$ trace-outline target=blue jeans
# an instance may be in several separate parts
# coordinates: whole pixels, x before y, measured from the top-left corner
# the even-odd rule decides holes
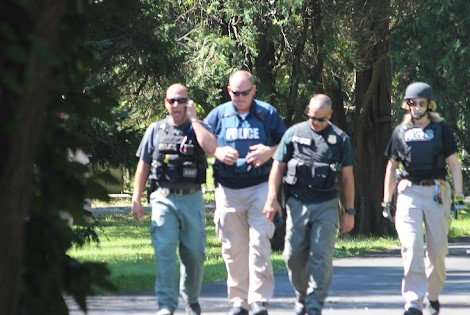
[[[296,296],[298,301],[304,303],[308,311],[321,311],[328,293],[333,271],[333,265],[332,265],[334,246],[338,229],[339,221],[338,199],[334,199],[318,203],[303,204],[298,199],[290,197],[287,201],[286,240],[283,254],[286,262],[289,278],[294,288]]]
[[[179,293],[186,303],[191,304],[198,302],[203,276],[203,271],[205,256],[206,237],[205,230],[205,213],[203,197],[201,191],[185,195],[170,195],[163,197],[158,190],[151,194],[150,199],[152,207],[152,215],[150,232],[155,252],[156,266],[156,291],[159,307],[177,308]],[[178,291],[177,256],[177,248],[179,249],[180,267],[180,282]]]

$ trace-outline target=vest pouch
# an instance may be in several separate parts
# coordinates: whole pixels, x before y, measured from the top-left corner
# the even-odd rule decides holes
[[[174,154],[167,154],[164,159],[164,164],[166,167],[165,174],[165,178],[167,181],[174,182],[180,180],[181,176],[181,166],[178,155]]]
[[[189,161],[184,161],[182,167],[182,177],[186,179],[194,179],[197,177],[198,171],[197,163]]]
[[[324,163],[314,163],[311,168],[311,177],[312,179],[310,185],[313,188],[319,188],[323,189],[326,188],[330,188],[334,183],[334,179],[333,172],[330,166],[330,164]]]
[[[196,183],[203,184],[206,182],[206,178],[207,164],[205,160],[204,160],[197,163],[197,167],[198,171],[196,179]]]
[[[286,175],[284,178],[285,183],[289,184],[290,185],[295,185],[297,182],[299,176],[299,172],[304,168],[304,165],[302,161],[296,159],[292,159],[288,161],[287,166],[287,170]]]

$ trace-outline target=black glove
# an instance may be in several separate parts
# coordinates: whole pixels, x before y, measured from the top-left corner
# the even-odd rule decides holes
[[[393,223],[394,221],[394,217],[392,214],[392,206],[391,202],[382,202],[381,207],[382,205],[383,209],[382,213],[383,217],[389,220]]]

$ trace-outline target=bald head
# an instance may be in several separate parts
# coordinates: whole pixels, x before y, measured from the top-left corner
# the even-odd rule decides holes
[[[246,80],[250,82],[248,83],[254,84],[254,80],[252,75],[250,72],[243,70],[237,70],[230,75],[229,80],[229,85],[230,85],[235,82],[240,81],[244,81]]]
[[[312,129],[317,132],[320,132],[325,129],[329,125],[328,121],[331,119],[332,111],[332,102],[330,98],[326,95],[322,94],[317,94],[311,98],[309,105],[308,105],[306,113],[309,118],[309,121]]]
[[[188,96],[187,90],[185,86],[179,83],[175,83],[168,87],[168,88],[166,91],[166,96],[167,98],[171,98],[171,95],[174,94],[179,94],[185,97],[189,97]]]
[[[314,96],[310,100],[308,108],[311,109],[315,109],[328,108],[330,111],[332,108],[332,103],[331,98],[324,94],[318,94]]]

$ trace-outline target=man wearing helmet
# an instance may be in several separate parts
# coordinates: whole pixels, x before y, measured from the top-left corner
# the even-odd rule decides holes
[[[421,82],[416,82],[409,85],[406,90],[402,107],[408,111],[402,123],[395,128],[385,153],[388,158],[384,183],[384,196],[383,200],[384,216],[395,222],[395,226],[401,243],[404,272],[402,283],[402,294],[405,300],[405,315],[422,315],[424,297],[428,297],[430,314],[439,314],[440,306],[438,298],[444,286],[446,276],[445,265],[445,257],[448,251],[447,236],[450,220],[451,190],[449,183],[445,181],[446,175],[446,160],[451,171],[454,185],[454,197],[456,201],[462,200],[462,175],[457,156],[457,146],[452,131],[436,111],[436,105],[431,86]],[[395,187],[397,191],[396,216],[390,215],[391,203]],[[400,162],[403,166],[402,177],[397,186],[395,173]],[[424,238],[422,234],[426,234],[426,246],[424,251]]]

